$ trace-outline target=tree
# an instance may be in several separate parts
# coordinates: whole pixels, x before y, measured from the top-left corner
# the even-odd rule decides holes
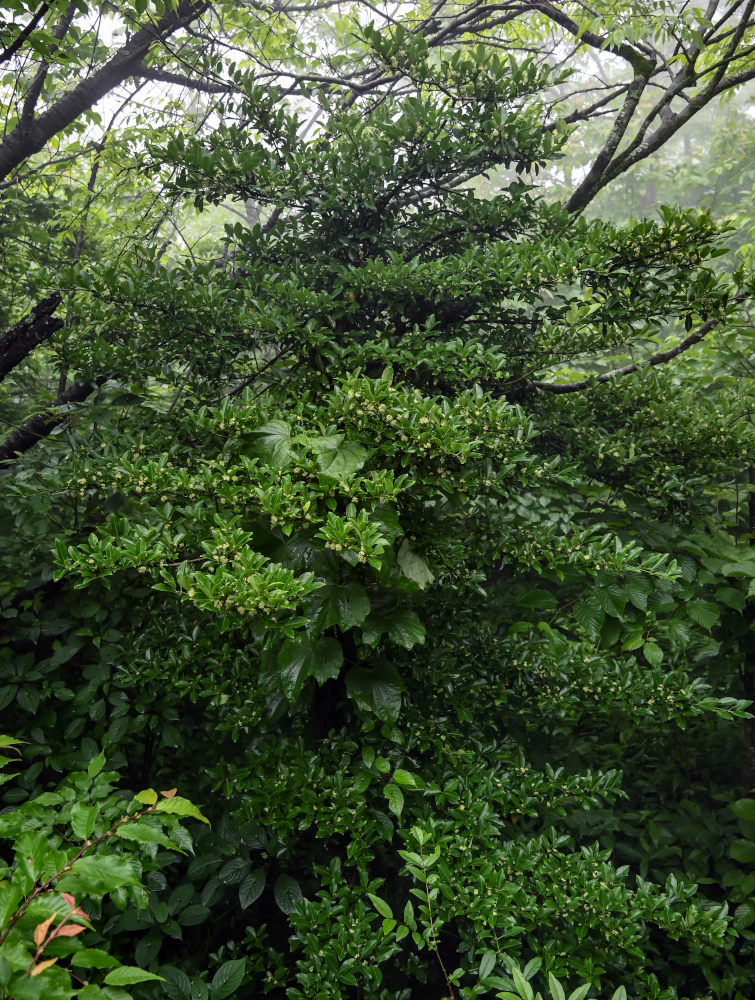
[[[155,881],[147,908],[105,912],[112,951],[166,978],[143,994],[304,997],[529,995],[528,978],[558,998],[562,981],[583,980],[600,995],[743,995],[751,981],[747,934],[737,954],[724,900],[736,872],[740,906],[748,906],[747,875],[709,846],[694,864],[674,855],[684,841],[662,810],[708,777],[690,773],[706,752],[731,745],[745,694],[729,662],[716,674],[711,633],[723,608],[741,624],[753,567],[742,542],[751,529],[727,511],[742,455],[752,450],[752,425],[737,419],[743,382],[724,374],[720,362],[746,325],[753,280],[744,268],[720,271],[721,233],[708,215],[665,208],[659,222],[586,220],[579,210],[607,182],[639,99],[637,83],[611,93],[623,102],[594,178],[564,205],[546,203],[533,184],[567,139],[547,108],[567,81],[548,62],[550,37],[534,55],[511,60],[498,54],[509,30],[531,45],[518,19],[534,13],[574,34],[566,8],[527,6],[502,13],[473,4],[405,25],[361,25],[349,49],[371,54],[366,67],[323,80],[291,72],[297,96],[323,102],[313,135],[279,90],[242,78],[213,129],[152,139],[148,151],[170,204],[255,206],[256,219],[233,220],[212,252],[177,262],[149,250],[76,273],[66,368],[102,392],[68,429],[13,462],[12,505],[20,537],[57,534],[56,580],[31,581],[19,542],[8,547],[7,613],[18,620],[6,652],[20,662],[2,692],[15,730],[37,717],[33,748],[50,768],[68,770],[100,740],[113,749],[116,769],[155,785],[166,769],[223,795],[193,859],[170,886]],[[621,36],[586,41],[610,45],[644,78],[639,12],[630,11]],[[706,51],[728,44],[728,87],[742,74],[749,28],[736,29],[737,47],[714,18]],[[470,181],[500,168],[511,180],[492,198],[477,197]],[[718,778],[696,794],[698,809],[733,790]],[[731,857],[746,867],[753,848],[746,825]],[[708,896],[695,887],[709,863],[720,867]],[[734,838],[735,813],[718,811],[723,837]],[[451,45],[485,30],[489,47]],[[663,31],[692,31],[684,12]],[[753,801],[745,797],[735,814],[747,824]],[[688,69],[699,59],[680,36]],[[646,847],[658,835],[669,855]]]

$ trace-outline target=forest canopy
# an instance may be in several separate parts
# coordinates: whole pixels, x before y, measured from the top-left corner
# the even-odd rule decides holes
[[[0,733],[0,1000],[412,1000],[704,1000],[748,1000],[755,985],[755,555],[755,443],[753,391],[755,3],[397,2],[136,0],[126,3],[0,1]]]

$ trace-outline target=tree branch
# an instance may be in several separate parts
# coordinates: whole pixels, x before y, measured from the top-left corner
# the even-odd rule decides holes
[[[179,0],[177,11],[167,10],[156,23],[142,28],[96,72],[61,97],[54,105],[24,126],[20,122],[0,144],[0,179],[7,176],[29,157],[41,150],[52,137],[67,128],[84,112],[135,72],[135,68],[140,65],[150,48],[195,19],[210,6],[209,0]]]
[[[659,352],[644,361],[633,363],[613,370],[597,377],[588,377],[577,382],[565,383],[551,383],[540,381],[533,381],[529,383],[529,387],[556,394],[563,394],[581,391],[588,388],[611,381],[620,376],[630,374],[642,368],[660,365],[666,363],[686,351],[695,344],[701,341],[719,323],[719,319],[710,319],[695,331],[691,333],[675,347],[663,352]]]
[[[16,53],[38,25],[50,8],[50,4],[45,1],[33,16],[31,20],[19,33],[16,39],[0,53],[0,63],[7,61]]]
[[[40,344],[47,340],[64,325],[62,319],[53,315],[61,300],[60,292],[54,292],[35,305],[29,313],[0,337],[0,381],[32,352]]]
[[[36,443],[50,435],[55,428],[65,421],[69,414],[68,409],[62,409],[70,404],[85,401],[106,379],[101,378],[93,382],[75,382],[57,397],[49,408],[33,417],[14,431],[0,446],[0,466],[6,464],[33,447]]]
[[[133,74],[142,79],[182,86],[196,91],[211,94],[232,93],[235,87],[221,81],[217,82],[201,79],[193,78],[189,76],[149,66],[143,63],[134,68]]]

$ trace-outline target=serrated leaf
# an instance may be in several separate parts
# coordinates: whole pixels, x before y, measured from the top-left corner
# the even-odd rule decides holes
[[[155,843],[172,850],[180,850],[160,829],[150,825],[143,821],[124,823],[116,829],[116,836],[122,839],[140,843]]]
[[[242,908],[246,908],[255,902],[259,897],[264,889],[266,877],[264,870],[255,870],[248,874],[242,882],[239,888],[239,901]]]
[[[276,881],[274,887],[274,897],[278,906],[283,913],[288,915],[294,912],[303,898],[303,895],[298,881],[286,874],[281,874]]]
[[[425,639],[425,629],[416,613],[408,609],[391,608],[371,612],[363,625],[362,632],[363,641],[369,645],[374,645],[382,635],[387,633],[390,640],[410,650],[414,645],[423,643]]]
[[[198,807],[185,798],[176,795],[174,798],[160,800],[155,807],[155,812],[165,812],[174,815],[194,818],[208,824],[210,824],[206,817],[202,814]]]
[[[583,602],[575,604],[573,611],[574,617],[591,638],[596,639],[599,637],[605,616],[602,610],[594,605]]]
[[[88,776],[92,778],[99,774],[104,768],[106,760],[104,752],[101,752],[90,760],[87,769]]]
[[[214,975],[210,985],[211,993],[213,1000],[224,1000],[236,991],[243,980],[245,969],[245,959],[237,959],[224,962]]]
[[[158,797],[156,791],[150,788],[137,793],[134,797],[135,800],[145,805],[150,806],[156,804]]]
[[[288,424],[278,420],[274,420],[255,429],[254,433],[257,437],[259,444],[259,450],[270,465],[281,468],[288,464],[291,450],[290,443],[290,428]]]
[[[94,948],[84,948],[74,953],[70,959],[73,965],[84,968],[94,968],[98,969],[119,967],[120,963],[117,959],[102,949]]]
[[[385,661],[379,661],[370,671],[360,667],[353,667],[346,675],[346,687],[348,696],[363,710],[372,712],[383,722],[395,723],[400,713],[402,684],[397,669]]]
[[[165,981],[163,977],[134,966],[121,966],[108,973],[104,980],[104,984],[115,986],[125,986],[147,981]]]
[[[57,887],[59,891],[68,891],[78,895],[82,893],[102,895],[122,886],[138,885],[139,881],[134,868],[127,859],[109,855],[99,855],[92,857],[82,857],[74,862],[71,869],[60,878]]]
[[[367,456],[367,451],[363,446],[353,441],[343,441],[341,435],[335,435],[325,438],[310,440],[310,444],[317,455],[317,463],[321,472],[329,477],[341,480],[347,480],[363,467]]]
[[[404,804],[404,797],[400,788],[390,781],[384,788],[384,793],[388,803],[388,809],[398,817],[400,817]]]
[[[755,919],[755,901],[751,900],[747,900],[736,907],[733,916],[733,923],[738,930],[744,930],[751,926]]]
[[[423,589],[434,581],[435,577],[425,562],[423,558],[412,550],[405,538],[397,554],[398,564],[405,576],[410,579]]]
[[[287,699],[292,705],[297,701],[307,677],[312,676],[322,685],[326,680],[337,678],[343,663],[343,653],[341,645],[334,637],[323,637],[319,639],[285,640],[278,654],[277,662],[280,669],[281,683]]]
[[[82,803],[76,803],[71,810],[71,826],[76,837],[83,840],[88,840],[94,830],[98,813],[97,807],[92,805],[86,805]]]
[[[649,664],[656,667],[660,666],[663,661],[663,651],[655,642],[647,642],[643,644],[642,649],[643,655]]]
[[[718,606],[710,602],[702,600],[696,600],[685,603],[685,608],[687,615],[698,624],[709,630],[718,622],[719,616]]]

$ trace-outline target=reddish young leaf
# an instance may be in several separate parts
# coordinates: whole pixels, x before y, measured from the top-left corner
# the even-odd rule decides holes
[[[75,897],[71,894],[66,892],[62,892],[61,896],[68,905],[73,908],[76,906],[76,902]]]
[[[53,936],[72,937],[86,930],[84,926],[77,924],[66,924],[58,927],[55,931]]]
[[[56,963],[58,959],[55,957],[50,959],[45,960],[39,963],[33,968],[31,972],[31,976],[35,976],[38,975],[46,969]]]
[[[45,938],[50,927],[55,918],[56,914],[54,914],[35,927],[34,934],[34,941],[38,948],[45,939]]]

